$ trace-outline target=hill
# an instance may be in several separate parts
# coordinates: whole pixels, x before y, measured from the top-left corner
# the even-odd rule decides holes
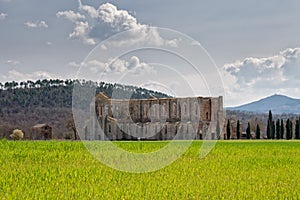
[[[287,96],[277,94],[261,99],[257,101],[242,105],[241,106],[225,108],[228,110],[235,111],[244,111],[258,113],[266,113],[270,110],[272,110],[272,113],[277,114],[287,113],[300,114],[300,99],[295,99]]]
[[[68,132],[66,125],[68,122],[73,120],[72,115],[72,94],[74,85],[78,84],[85,87],[95,87],[96,93],[100,92],[104,92],[107,96],[111,97],[114,91],[113,97],[116,98],[125,98],[124,97],[136,99],[148,98],[150,95],[159,98],[165,98],[169,95],[139,87],[101,82],[100,83],[82,80],[38,80],[34,82],[30,80],[18,83],[14,81],[12,82],[0,83],[0,138],[8,136],[11,131],[16,128],[22,129],[25,133],[30,131],[30,127],[39,123],[47,123],[53,127],[54,136],[57,138],[64,138],[66,133]]]

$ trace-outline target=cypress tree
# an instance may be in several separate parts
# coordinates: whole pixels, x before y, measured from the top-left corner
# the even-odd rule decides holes
[[[280,134],[281,138],[279,139],[283,139],[284,137],[284,124],[283,119],[281,119],[280,132]]]
[[[297,120],[298,124],[297,129],[295,135],[295,139],[300,139],[300,118]],[[297,136],[296,134],[297,132]]]
[[[256,130],[256,139],[260,139],[260,128],[258,124],[257,123]]]
[[[294,138],[293,137],[293,123],[291,119],[290,121],[290,139]]]
[[[271,131],[272,134],[272,139],[275,139],[275,123],[276,122],[272,121],[272,130],[271,128],[272,132]]]
[[[240,139],[240,122],[238,119],[237,124],[236,131],[237,135],[237,139]]]
[[[295,131],[295,139],[300,139],[299,137],[300,135],[299,136],[300,132],[299,134],[300,130],[299,125],[299,120],[296,120]]]
[[[230,127],[230,123],[229,119],[228,119],[226,131],[227,135],[227,140],[230,140],[231,132]]]
[[[280,133],[281,131],[280,122],[279,118],[276,122],[276,139],[280,139],[281,137]]]
[[[267,138],[270,139],[272,138],[273,128],[273,122],[272,113],[270,109],[269,111],[268,123],[267,128]]]
[[[300,116],[298,119],[298,130],[297,128],[298,139],[300,139]]]
[[[290,138],[290,122],[289,118],[286,122],[286,139],[289,140]]]
[[[246,131],[247,139],[251,139],[251,133],[250,124],[248,121],[248,125]]]

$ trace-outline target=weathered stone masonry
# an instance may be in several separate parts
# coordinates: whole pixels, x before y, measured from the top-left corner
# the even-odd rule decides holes
[[[85,125],[85,134],[83,139],[90,140],[134,140],[138,139],[145,140],[197,139],[217,139],[223,136],[219,131],[223,121],[223,97],[218,97],[214,98],[210,97],[171,98],[157,99],[158,98],[138,99],[125,100],[113,99],[109,99],[104,93],[98,93],[95,98],[95,112],[91,111],[95,116]]]

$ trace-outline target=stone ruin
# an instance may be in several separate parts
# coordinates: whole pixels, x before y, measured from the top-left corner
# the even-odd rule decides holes
[[[222,96],[218,97],[199,97],[177,98],[164,98],[158,99],[154,97],[150,97],[147,99],[111,99],[103,93],[100,93],[95,96],[95,103],[91,108],[92,118],[86,122],[84,129],[84,134],[80,138],[84,140],[175,140],[207,139],[207,140],[221,139],[224,135],[220,133],[223,127],[223,100]]]

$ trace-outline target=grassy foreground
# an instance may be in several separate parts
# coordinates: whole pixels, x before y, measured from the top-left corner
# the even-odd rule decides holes
[[[109,168],[102,164],[93,157],[80,142],[58,142],[54,141],[44,142],[34,142],[26,141],[16,142],[0,140],[0,199],[300,199],[300,142],[294,141],[219,141],[211,152],[203,160],[198,157],[201,141],[195,141],[184,155],[172,164],[158,171],[154,172],[137,174],[122,172]],[[166,142],[144,142],[139,151],[148,152],[166,144]],[[129,142],[123,143],[119,142],[118,145],[131,150],[138,146],[136,142]]]

